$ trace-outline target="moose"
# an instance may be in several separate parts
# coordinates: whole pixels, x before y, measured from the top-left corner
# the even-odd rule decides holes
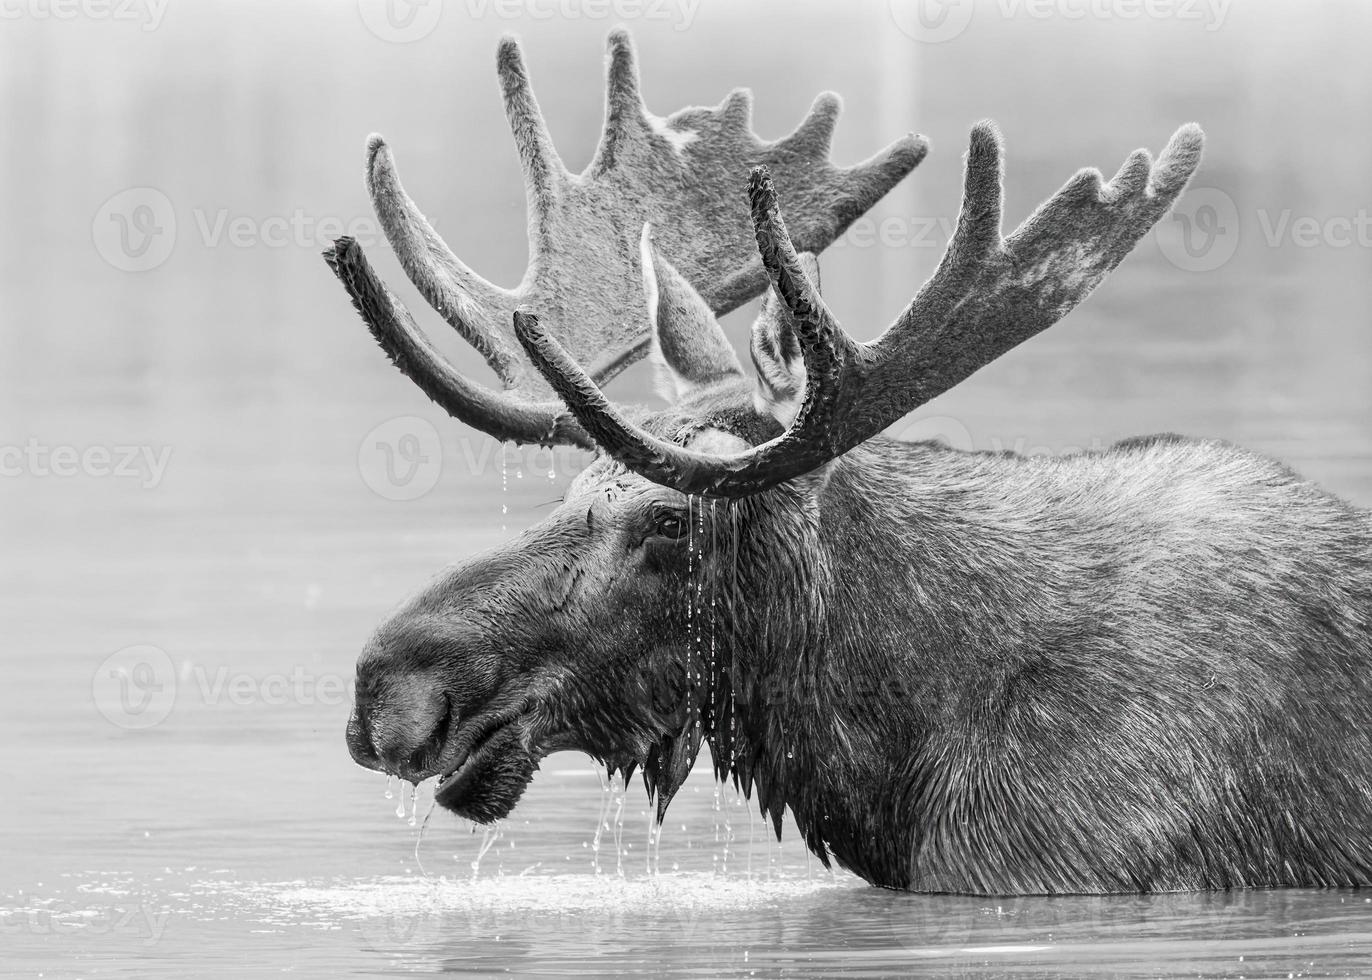
[[[366,185],[395,254],[420,293],[487,361],[502,387],[474,383],[434,348],[352,239],[339,239],[325,257],[388,358],[450,415],[503,441],[581,447],[595,454],[552,514],[501,548],[445,570],[379,627],[361,655],[347,745],[359,764],[415,782],[436,776],[439,804],[482,823],[508,815],[548,752],[577,749],[627,776],[640,771],[660,818],[706,744],[718,778],[733,780],[780,831],[787,808],[811,852],[881,887],[997,895],[1372,884],[1372,518],[1272,460],[1219,441],[1158,434],[1052,458],[886,439],[882,430],[1060,319],[1082,301],[1171,207],[1201,160],[1201,130],[1183,125],[1156,158],[1137,150],[1110,180],[1081,170],[1007,238],[1001,229],[1003,139],[989,122],[972,129],[960,214],[942,262],[888,329],[869,344],[852,339],[821,299],[817,255],[923,159],[926,141],[910,134],[852,168],[829,162],[838,98],[825,93],[792,135],[766,142],[753,133],[748,91],[661,119],[644,105],[631,39],[619,30],[609,36],[605,130],[587,170],[572,175],[554,150],[515,40],[501,42],[496,65],[529,196],[530,268],[514,290],[488,284],[450,251],[402,188],[391,151],[379,136],[368,141]],[[668,408],[612,404],[601,385],[647,355]],[[718,317],[761,295],[748,372],[725,338]]]

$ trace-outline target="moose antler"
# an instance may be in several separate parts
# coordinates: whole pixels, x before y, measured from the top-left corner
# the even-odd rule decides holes
[[[388,146],[376,135],[368,143],[366,182],[381,224],[405,271],[425,299],[484,357],[503,383],[503,393],[465,379],[419,331],[408,311],[377,276],[355,241],[341,238],[325,255],[376,339],[397,366],[450,414],[499,438],[515,441],[590,445],[590,440],[520,355],[510,327],[514,309],[537,308],[555,325],[560,346],[591,368],[590,375],[602,384],[648,351],[649,329],[640,276],[640,240],[644,224],[654,225],[657,247],[718,315],[730,311],[767,289],[767,275],[759,261],[747,215],[727,189],[755,166],[766,166],[784,180],[788,207],[799,217],[793,237],[800,248],[818,253],[919,163],[928,148],[922,139],[909,134],[853,168],[835,167],[827,158],[840,103],[835,94],[820,94],[800,127],[782,140],[764,143],[751,130],[751,94],[736,89],[716,108],[686,108],[663,120],[650,113],[641,99],[634,51],[628,33],[618,29],[609,35],[605,128],[593,160],[579,176],[568,173],[553,145],[533,95],[518,44],[508,37],[499,45],[497,65],[505,106],[521,160],[529,203],[530,265],[520,285],[508,290],[483,280],[452,253],[403,190]]]
[[[940,265],[893,325],[873,343],[856,342],[837,323],[802,267],[797,246],[782,221],[773,182],[764,166],[752,171],[749,189],[758,248],[781,300],[792,314],[806,373],[805,401],[783,435],[740,454],[718,456],[701,454],[662,440],[626,420],[559,342],[531,314],[515,313],[516,333],[531,358],[598,445],[629,468],[654,481],[690,493],[737,497],[756,493],[810,471],[843,454],[1025,340],[1057,322],[1091,292],[1170,207],[1199,163],[1204,135],[1193,123],[1178,129],[1155,164],[1145,149],[1134,152],[1107,185],[1097,169],[1082,170],[1006,239],[1001,234],[1003,150],[1001,136],[991,123],[980,123],[972,130],[961,210],[954,234]]]

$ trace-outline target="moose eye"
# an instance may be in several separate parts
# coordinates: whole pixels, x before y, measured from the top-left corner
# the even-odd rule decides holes
[[[653,518],[653,533],[655,537],[672,540],[677,540],[685,537],[689,530],[689,522],[681,515],[671,511],[660,511]]]

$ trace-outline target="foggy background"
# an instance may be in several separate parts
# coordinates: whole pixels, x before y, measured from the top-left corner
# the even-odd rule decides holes
[[[833,157],[851,164],[910,130],[931,138],[929,158],[821,259],[827,300],[851,333],[868,340],[884,329],[935,266],[958,209],[964,141],[975,120],[994,118],[1007,142],[1007,231],[1083,165],[1112,172],[1139,145],[1158,151],[1179,123],[1195,120],[1207,131],[1206,159],[1178,210],[1070,317],[891,430],[970,447],[1058,453],[1161,430],[1224,438],[1279,457],[1355,504],[1372,505],[1369,142],[1371,7],[1363,3],[998,1],[976,4],[687,0],[403,3],[98,0],[8,0],[0,6],[0,209],[0,469],[0,764],[1,892],[94,866],[144,870],[207,862],[250,874],[291,856],[287,875],[400,864],[413,845],[380,803],[380,780],[352,765],[342,741],[353,661],[373,626],[441,566],[505,539],[545,514],[579,459],[498,446],[447,417],[384,360],[318,254],[339,232],[354,233],[433,338],[479,379],[494,380],[412,290],[380,237],[361,182],[364,140],[374,130],[388,137],[409,191],[459,256],[496,284],[513,285],[525,270],[524,194],[493,71],[498,37],[517,33],[554,140],[570,170],[588,163],[602,123],[604,34],[623,22],[637,41],[646,102],[659,116],[751,87],[756,131],[769,139],[788,134],[823,89],[845,97]],[[528,796],[529,835],[553,832],[558,788],[540,777]],[[652,399],[642,364],[611,386],[624,401]],[[726,321],[742,351],[752,306]]]

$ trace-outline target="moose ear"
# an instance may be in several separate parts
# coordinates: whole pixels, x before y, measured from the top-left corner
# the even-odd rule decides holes
[[[658,254],[653,242],[651,226],[645,223],[641,240],[641,267],[652,335],[650,357],[656,367],[658,392],[666,399],[673,402],[727,379],[744,377],[742,366],[708,304],[676,269]]]
[[[755,398],[759,410],[772,415],[785,426],[789,426],[798,412],[805,394],[806,374],[799,343],[796,337],[792,315],[773,287],[767,291],[759,314],[752,328],[751,356],[758,376],[758,383]],[[803,252],[798,255],[804,273],[818,293],[820,282],[818,261],[813,253]]]

